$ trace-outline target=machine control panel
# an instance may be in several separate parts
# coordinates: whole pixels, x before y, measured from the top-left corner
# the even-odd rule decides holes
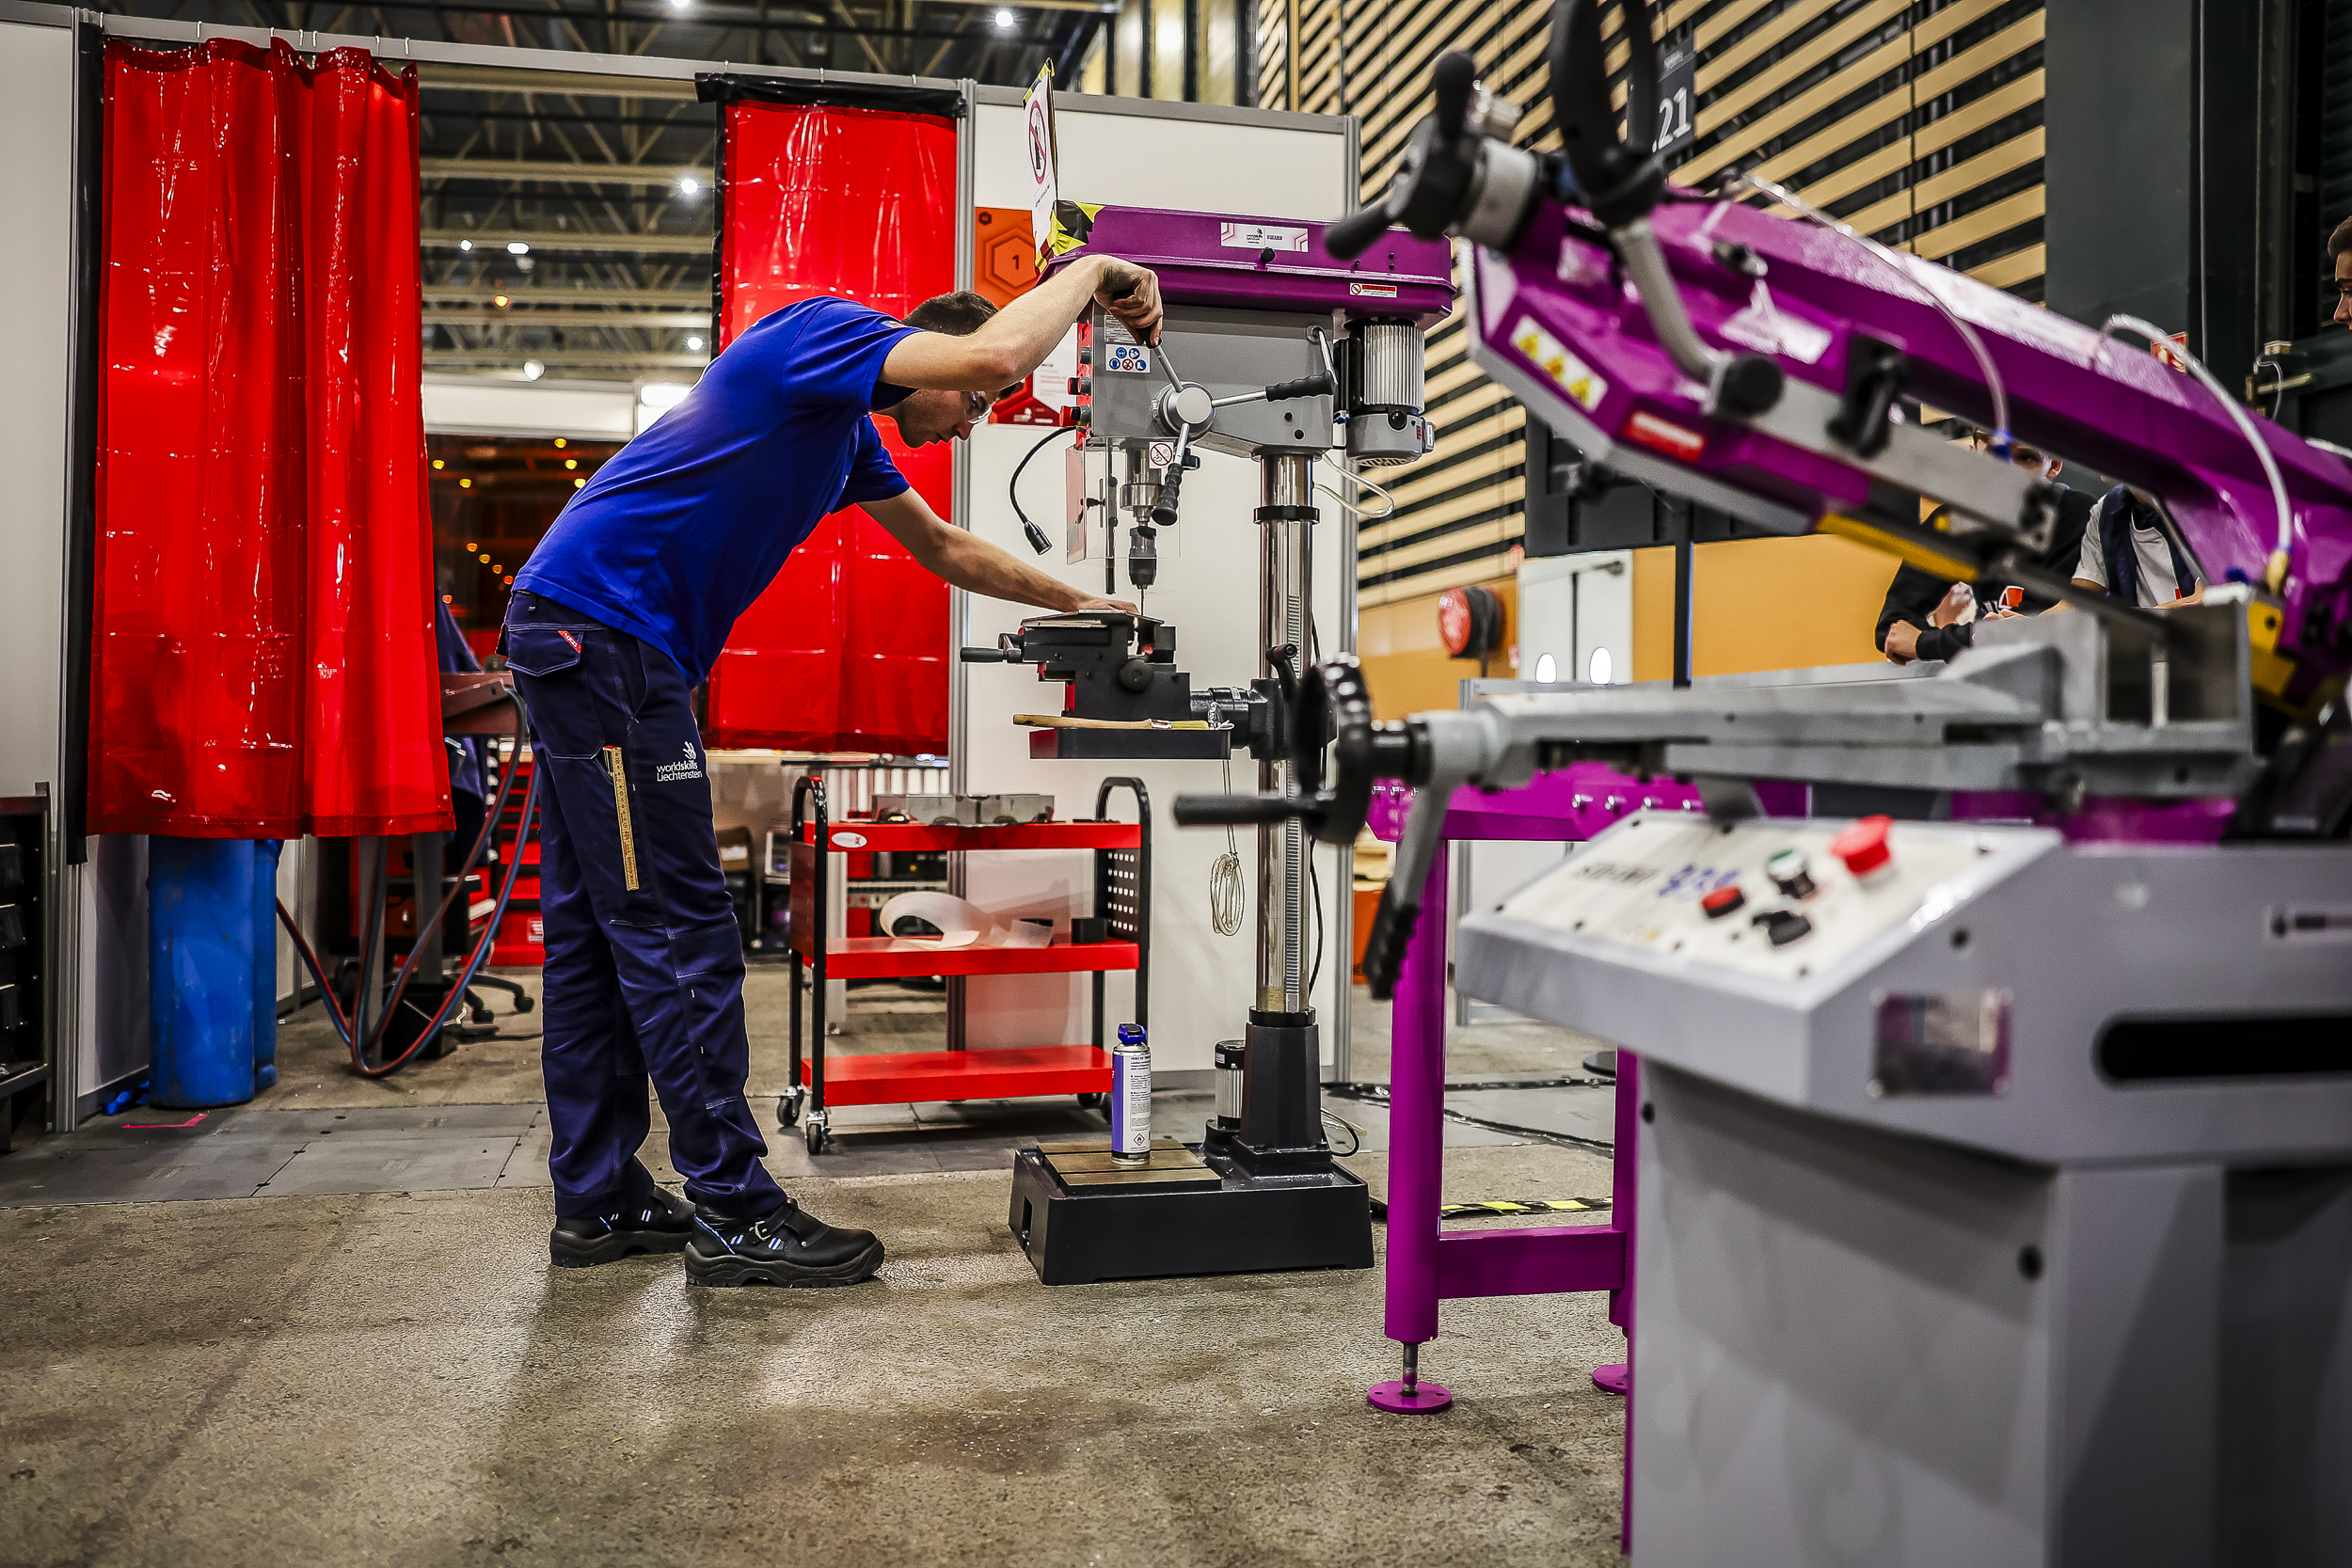
[[[1790,981],[1820,974],[1885,933],[1917,926],[1959,905],[1982,875],[2014,863],[1999,851],[2038,846],[2052,836],[2040,830],[1867,819],[1854,823],[1765,819],[1724,825],[1680,814],[1644,813],[1626,819],[1573,852],[1560,867],[1516,892],[1493,913],[1589,941],[1622,944],[1687,964]]]

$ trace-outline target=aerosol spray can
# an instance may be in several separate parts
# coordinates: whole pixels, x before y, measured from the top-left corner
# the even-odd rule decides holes
[[[1143,1164],[1149,1162],[1151,1148],[1151,1058],[1144,1027],[1123,1022],[1117,1029],[1117,1042],[1111,1049],[1113,1082],[1110,1098],[1113,1157],[1121,1164]]]

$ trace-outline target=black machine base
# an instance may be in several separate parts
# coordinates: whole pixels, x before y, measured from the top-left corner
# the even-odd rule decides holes
[[[1112,1280],[1334,1268],[1370,1269],[1374,1261],[1368,1191],[1363,1180],[1336,1164],[1318,1174],[1253,1178],[1211,1149],[1185,1175],[1171,1171],[1165,1185],[1147,1173],[1107,1186],[1067,1182],[1052,1162],[1072,1145],[1021,1149],[1016,1153],[1008,1223],[1044,1285],[1082,1284]]]

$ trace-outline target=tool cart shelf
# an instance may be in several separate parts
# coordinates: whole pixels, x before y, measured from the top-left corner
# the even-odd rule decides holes
[[[779,1126],[802,1125],[810,1153],[823,1153],[832,1141],[827,1107],[1074,1094],[1090,1105],[1111,1089],[1111,1064],[1104,1047],[1104,975],[1117,970],[1136,972],[1136,1022],[1145,1022],[1149,981],[1150,806],[1144,784],[1133,778],[1105,779],[1098,791],[1094,820],[975,826],[830,819],[822,779],[812,776],[796,781],[791,819],[789,1063],[790,1088],[778,1101]],[[1094,909],[1108,940],[1034,946],[946,947],[921,938],[824,937],[829,851],[944,850],[951,853],[1087,848],[1095,851]],[[1094,977],[1091,1043],[839,1056],[828,1061],[824,1050],[828,979],[1090,973]],[[1140,820],[1130,824],[1104,819],[1114,788],[1132,790]],[[804,1000],[803,970],[814,982]]]

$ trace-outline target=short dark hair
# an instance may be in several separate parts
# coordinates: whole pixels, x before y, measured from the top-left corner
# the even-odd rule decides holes
[[[983,295],[968,291],[957,291],[934,296],[914,308],[905,318],[906,325],[923,330],[956,336],[971,335],[978,330],[996,313],[996,307]]]
[[[2334,228],[2327,245],[2327,253],[2331,261],[2348,250],[2352,250],[2352,217],[2348,217]]]

